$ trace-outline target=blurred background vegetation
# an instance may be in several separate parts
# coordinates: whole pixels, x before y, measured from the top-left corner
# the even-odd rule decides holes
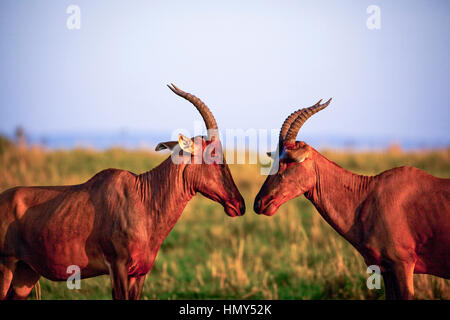
[[[142,299],[379,299],[384,297],[384,290],[368,290],[366,286],[367,272],[362,257],[323,220],[311,204],[303,197],[287,202],[273,217],[259,216],[252,211],[253,200],[265,178],[261,176],[257,165],[230,165],[235,182],[246,200],[247,212],[245,216],[232,219],[226,215],[220,205],[198,195],[190,202],[176,225],[162,245],[153,268],[147,277]],[[110,167],[123,169],[138,173],[150,170],[167,157],[167,153],[156,153],[146,150],[129,150],[114,148],[102,151],[84,148],[69,150],[49,150],[43,147],[27,147],[23,132],[16,132],[16,142],[0,136],[0,192],[17,185],[65,185],[85,182],[97,172]],[[403,165],[415,166],[439,177],[450,178],[450,148],[430,151],[402,151],[400,147],[394,146],[388,150],[375,152],[337,151],[321,150],[323,154],[343,167],[356,173],[373,175],[390,168]],[[81,290],[69,290],[64,282],[54,282],[41,278],[42,299],[111,299],[109,276],[82,280]],[[415,275],[416,299],[450,299],[450,281],[426,275]]]

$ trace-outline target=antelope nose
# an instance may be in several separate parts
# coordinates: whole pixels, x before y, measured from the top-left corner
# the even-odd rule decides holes
[[[255,200],[254,205],[254,211],[259,214],[260,212],[261,207],[262,203],[262,201],[258,196]]]
[[[245,203],[243,200],[241,203],[240,201],[239,208],[241,215],[244,215],[246,210]]]

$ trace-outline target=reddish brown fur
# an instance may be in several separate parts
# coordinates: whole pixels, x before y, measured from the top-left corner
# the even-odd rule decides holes
[[[26,298],[41,275],[55,281],[68,279],[67,266],[76,265],[81,268],[81,278],[87,278],[107,274],[111,276],[114,299],[139,299],[146,274],[150,271],[161,244],[175,224],[188,201],[198,192],[222,204],[230,216],[242,215],[245,210],[244,200],[236,187],[226,164],[187,164],[192,155],[187,155],[182,164],[176,165],[168,158],[156,168],[141,175],[136,175],[128,171],[113,169],[104,170],[83,184],[71,186],[41,187],[16,187],[0,194],[0,298]],[[210,142],[203,141],[203,146],[207,146]]]
[[[368,265],[379,265],[383,274],[387,298],[408,299],[414,296],[413,273],[424,273],[446,278],[450,278],[450,179],[439,179],[413,167],[402,167],[389,170],[373,177],[357,175],[345,170],[327,159],[304,142],[282,146],[278,173],[268,176],[256,198],[254,208],[257,213],[273,215],[281,204],[303,194],[311,201],[325,220],[360,252]]]

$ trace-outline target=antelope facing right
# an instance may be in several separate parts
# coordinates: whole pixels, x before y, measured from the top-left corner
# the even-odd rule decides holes
[[[50,186],[18,187],[7,190],[0,194],[0,299],[26,299],[41,275],[53,281],[65,281],[69,276],[67,267],[75,265],[81,269],[81,279],[109,274],[112,282],[112,295],[114,299],[140,299],[147,273],[151,270],[160,246],[179,218],[185,206],[196,193],[200,193],[222,205],[229,216],[234,217],[244,215],[245,203],[233,180],[228,166],[222,156],[222,147],[217,134],[218,126],[209,108],[198,98],[171,85],[170,90],[193,104],[201,114],[208,130],[208,137],[199,136],[193,139],[180,135],[178,141],[171,141],[158,144],[156,151],[167,149],[174,150],[173,155],[179,155],[177,161],[171,156],[154,169],[138,175],[125,170],[109,169],[99,172],[87,182],[71,186]],[[205,155],[212,156],[204,161],[195,161],[196,157],[202,159]]]
[[[354,174],[342,168],[322,155],[304,142],[296,141],[296,137],[301,127],[309,117],[328,106],[330,101],[299,110],[293,113],[286,119],[281,128],[277,153],[268,153],[279,160],[278,171],[274,165],[272,175],[268,176],[255,199],[254,206],[255,212],[271,216],[276,212],[279,206],[291,199],[304,194],[312,203],[325,220],[342,236],[353,245],[364,258],[367,265],[379,265],[385,285],[387,299],[412,299],[414,294],[413,274],[429,274],[450,279],[450,179],[440,179],[414,167],[401,167],[388,170],[376,176],[366,176]]]

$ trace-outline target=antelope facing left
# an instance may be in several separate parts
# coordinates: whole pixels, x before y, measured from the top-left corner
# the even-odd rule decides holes
[[[217,134],[218,126],[209,108],[198,98],[171,85],[170,90],[192,103],[202,115],[209,135],[190,138],[180,135],[179,140],[160,143],[155,150],[171,149],[174,153],[154,169],[139,175],[124,170],[108,169],[100,172],[83,184],[67,186],[33,187],[16,187],[0,193],[0,299],[26,299],[41,276],[54,281],[64,281],[71,275],[67,273],[68,266],[75,265],[81,269],[81,279],[109,274],[112,282],[112,298],[117,299],[140,299],[146,275],[151,269],[160,246],[179,218],[188,201],[198,192],[222,205],[228,215],[233,217],[243,215],[245,211],[245,203],[233,180],[222,153],[221,144]],[[210,152],[210,161],[193,161]],[[176,153],[178,161],[173,160]]]
[[[281,205],[291,199],[304,194],[314,205],[323,218],[342,236],[353,245],[364,258],[367,265],[378,265],[382,273],[388,299],[410,299],[414,296],[413,273],[429,274],[450,279],[450,179],[438,178],[416,168],[410,167],[401,167],[388,170],[376,176],[366,176],[354,174],[340,167],[304,142],[295,140],[301,127],[309,117],[328,106],[330,101],[299,110],[291,114],[282,125],[279,138],[279,145],[275,157],[279,159],[278,166],[273,166],[272,175],[268,176],[257,196],[254,205],[255,212],[271,216],[276,212]]]

